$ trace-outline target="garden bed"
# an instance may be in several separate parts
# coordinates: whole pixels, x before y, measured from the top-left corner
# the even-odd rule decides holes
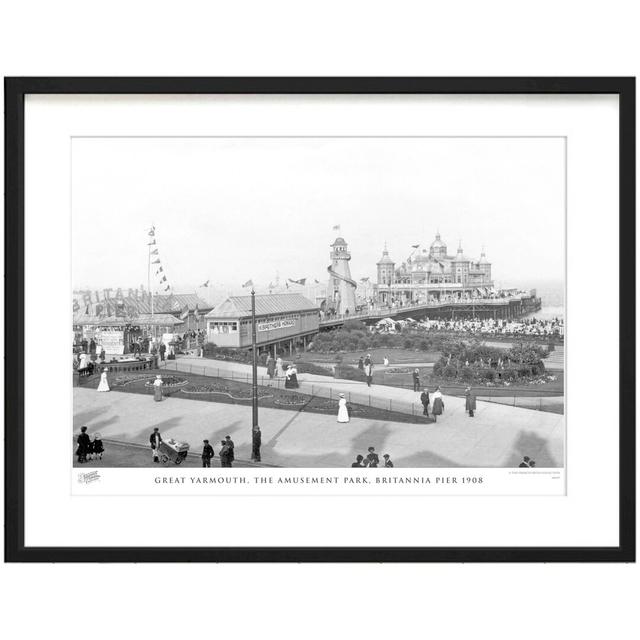
[[[178,399],[189,399],[208,402],[234,404],[250,406],[252,399],[252,384],[223,378],[204,376],[181,372],[179,376],[163,376],[163,380],[175,377],[181,379],[179,384],[163,386],[163,396]],[[338,415],[338,400],[313,396],[293,390],[279,389],[275,386],[260,385],[258,389],[259,407],[331,415]],[[416,416],[353,403],[349,403],[351,416],[394,422],[411,423],[420,423],[431,422],[422,416]],[[132,374],[128,377],[124,375],[109,380],[112,392],[135,393],[152,396],[154,387],[146,385],[150,378],[155,379],[155,376],[142,376]],[[86,387],[96,389],[99,382],[98,376],[87,383]]]

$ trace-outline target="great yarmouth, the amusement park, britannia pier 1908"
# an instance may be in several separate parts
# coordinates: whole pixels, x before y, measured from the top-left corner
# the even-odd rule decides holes
[[[268,138],[79,138],[73,140],[73,426],[69,441],[75,467],[85,470],[120,467],[167,469],[190,467],[317,468],[465,468],[558,469],[564,467],[564,143],[562,139],[498,138]]]

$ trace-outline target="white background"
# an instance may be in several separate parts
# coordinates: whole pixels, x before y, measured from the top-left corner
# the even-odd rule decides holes
[[[615,353],[608,358],[607,383],[617,388],[616,335],[617,299],[608,270],[586,270],[602,252],[612,264],[617,263],[618,113],[616,96],[222,96],[27,96],[25,111],[25,232],[27,240],[25,275],[26,335],[35,336],[41,331],[41,308],[47,309],[47,332],[69,340],[49,340],[46,350],[51,361],[46,385],[41,384],[41,344],[35,339],[25,343],[25,435],[27,452],[38,450],[47,423],[49,464],[44,466],[36,456],[27,456],[25,488],[25,542],[27,546],[144,546],[150,538],[157,546],[395,546],[615,546],[618,542],[617,404],[609,402],[604,420],[596,420],[583,392],[592,386],[592,335],[593,292],[607,292],[608,341]],[[525,500],[513,495],[514,478],[505,475],[485,488],[493,495],[478,496],[394,498],[370,494],[357,498],[355,489],[337,500],[308,500],[300,486],[290,498],[263,495],[215,502],[207,509],[198,498],[146,497],[150,491],[166,493],[165,487],[139,482],[145,471],[110,470],[101,481],[105,493],[120,494],[122,478],[132,478],[128,500],[94,496],[91,500],[69,494],[71,452],[67,438],[72,413],[69,381],[52,363],[64,363],[71,346],[71,309],[65,315],[62,292],[71,290],[70,251],[71,198],[70,137],[74,135],[348,135],[382,135],[546,135],[567,137],[568,255],[566,410],[568,489],[566,497],[544,497],[554,491],[547,477],[540,476],[539,491]],[[180,518],[165,518],[158,528],[157,514],[180,510]],[[549,228],[549,241],[562,245],[562,237]],[[114,253],[117,247],[106,244],[94,250]],[[598,459],[599,474],[594,474],[592,460]],[[268,526],[255,528],[256,518]],[[609,212],[606,225],[602,226],[603,213]],[[537,224],[535,216],[522,223]],[[224,510],[224,527],[218,524]]]
[[[81,2],[15,3],[1,14],[0,57],[4,75],[572,75],[636,75],[640,69],[637,40],[637,21],[632,2],[541,2],[517,6],[511,2],[328,2],[303,7],[300,2],[218,3],[114,2],[92,8]],[[413,637],[427,635],[440,638],[481,637],[622,637],[637,628],[638,566],[493,566],[471,565],[441,566],[120,566],[57,566],[2,567],[3,629],[12,637],[37,637],[62,632],[68,638],[110,638],[116,635],[165,637],[225,634],[321,638],[359,634],[369,637]],[[169,605],[187,615],[162,616],[162,626],[149,609],[152,602],[165,612]]]

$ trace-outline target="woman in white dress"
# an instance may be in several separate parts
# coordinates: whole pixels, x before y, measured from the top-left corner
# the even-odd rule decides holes
[[[347,403],[344,394],[340,393],[339,407],[337,419],[337,422],[342,423],[349,423],[349,415],[347,407]]]
[[[78,371],[81,376],[87,375],[88,363],[88,355],[85,353],[81,353],[79,357]]]
[[[162,390],[163,382],[161,375],[156,375],[156,378],[153,383],[154,391],[154,401],[159,402],[163,400]]]
[[[100,382],[98,386],[97,391],[102,392],[109,392],[110,390],[107,377],[108,368],[104,368],[101,374]]]
[[[276,376],[280,378],[285,376],[285,371],[284,371],[282,358],[278,357],[276,361]]]

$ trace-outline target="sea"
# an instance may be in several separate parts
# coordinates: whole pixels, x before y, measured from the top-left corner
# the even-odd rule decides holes
[[[533,317],[546,320],[557,318],[565,319],[565,287],[563,281],[533,281],[522,283],[518,281],[517,287],[527,290],[536,289],[537,296],[541,298],[541,309],[524,317]]]

